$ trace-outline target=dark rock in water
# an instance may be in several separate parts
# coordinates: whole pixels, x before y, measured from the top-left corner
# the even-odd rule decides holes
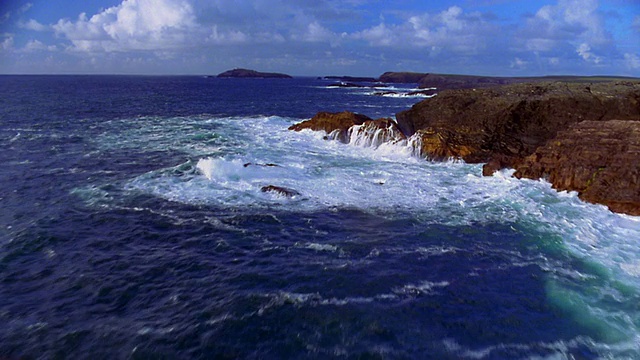
[[[269,186],[264,186],[261,188],[261,192],[271,192],[287,197],[292,197],[301,195],[298,191],[288,188],[279,186],[271,185],[267,185]]]
[[[279,165],[271,163],[267,163],[263,164],[259,163],[254,163],[248,162],[243,165],[243,167],[255,166],[266,167],[280,167]]]
[[[509,167],[513,167],[522,162],[521,158],[502,155],[496,154],[485,164],[483,165],[482,172],[483,176],[492,176],[496,172]]]
[[[377,96],[394,95],[395,95],[399,94],[395,91],[379,91],[381,92],[376,92],[372,95]]]
[[[607,205],[611,210],[640,216],[640,120],[634,121],[608,120],[610,121],[585,121],[572,125],[566,130],[560,132],[517,166],[515,176],[519,178],[546,178],[557,190],[577,191],[582,199],[591,202]]]
[[[226,71],[217,75],[217,77],[222,78],[292,78],[292,76],[286,74],[276,73],[260,72],[253,70],[237,68],[235,69]]]
[[[419,95],[432,96],[436,94],[436,91],[432,89],[430,89],[426,90],[412,91],[407,93],[408,96],[414,96]]]
[[[310,129],[316,131],[324,131],[329,134],[334,133],[333,139],[334,138],[344,142],[348,142],[347,131],[354,125],[360,125],[372,119],[364,115],[346,111],[341,113],[320,112],[310,119],[294,125],[290,126],[288,130],[300,131],[304,129]]]

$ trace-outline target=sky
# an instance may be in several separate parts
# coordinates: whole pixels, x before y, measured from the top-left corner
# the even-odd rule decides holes
[[[469,0],[447,1],[409,0],[58,0],[0,0],[0,74],[87,74],[212,75],[237,67],[302,76],[346,75],[361,76],[377,76],[387,71],[405,71],[503,76],[575,75],[612,75],[640,77],[640,0]]]

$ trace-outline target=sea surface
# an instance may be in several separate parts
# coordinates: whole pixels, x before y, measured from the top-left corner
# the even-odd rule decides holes
[[[389,144],[353,137],[349,145],[326,139],[324,133],[286,129],[320,111],[352,110],[373,117],[390,117],[424,98],[401,96],[374,96],[370,88],[328,88],[330,81],[311,78],[279,79],[223,79],[200,77],[88,76],[0,76],[0,359],[210,359],[214,358],[263,359],[640,359],[640,218],[611,213],[605,207],[581,202],[575,193],[555,192],[547,182],[513,179],[509,170],[482,178],[481,166],[455,162],[431,162],[419,158],[411,141]],[[290,198],[260,190],[267,185],[286,187],[300,193]],[[382,90],[410,91],[393,83]]]

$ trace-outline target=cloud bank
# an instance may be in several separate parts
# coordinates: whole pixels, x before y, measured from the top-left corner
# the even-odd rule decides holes
[[[624,26],[619,25],[623,12],[603,11],[601,3],[596,0],[558,0],[555,4],[541,6],[534,11],[510,17],[496,9],[453,4],[444,7],[395,9],[393,3],[385,4],[371,0],[336,1],[332,0],[299,1],[289,0],[124,0],[118,4],[90,14],[84,12],[49,23],[28,16],[37,5],[28,4],[5,15],[4,25],[14,20],[15,31],[0,32],[0,65],[10,70],[36,66],[47,54],[47,69],[55,69],[56,60],[60,71],[105,72],[158,73],[210,73],[241,66],[306,75],[334,72],[372,75],[387,70],[402,70],[488,74],[493,75],[535,75],[559,73],[604,73],[640,76],[640,46],[629,39],[629,34],[640,35],[640,14],[630,18]]]

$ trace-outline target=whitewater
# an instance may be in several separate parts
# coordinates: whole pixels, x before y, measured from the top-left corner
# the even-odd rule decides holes
[[[604,206],[585,203],[572,192],[557,192],[545,180],[515,180],[510,169],[483,178],[481,166],[458,161],[434,162],[421,158],[416,140],[384,142],[372,132],[366,137],[352,130],[348,145],[331,139],[325,132],[287,130],[292,124],[308,119],[317,108],[355,110],[371,116],[389,116],[421,99],[377,96],[361,89],[329,89],[317,79],[243,81],[194,78],[36,78],[18,79],[14,86],[25,90],[14,100],[4,99],[2,201],[0,257],[0,320],[6,324],[0,332],[0,355],[7,357],[106,356],[113,358],[212,358],[348,358],[353,357],[502,359],[639,358],[640,354],[640,218],[610,212]],[[20,99],[41,100],[51,95],[26,88],[52,81],[66,90],[37,110],[20,105]],[[292,197],[261,190],[269,184],[297,191]],[[83,93],[70,90],[71,85],[87,88]]]

